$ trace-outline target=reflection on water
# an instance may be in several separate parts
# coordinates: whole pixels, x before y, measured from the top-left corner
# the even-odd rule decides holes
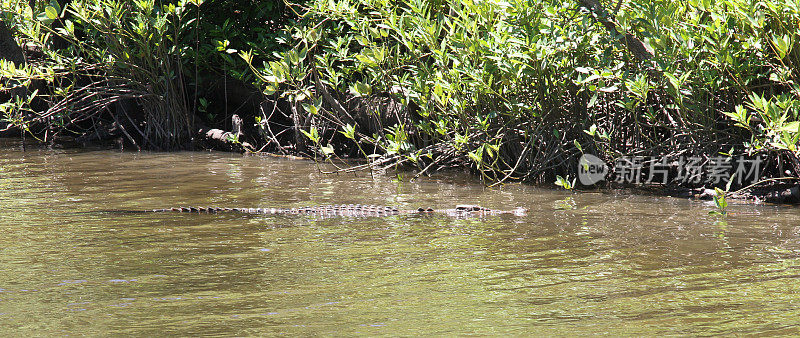
[[[0,141],[0,333],[180,335],[347,334],[615,334],[798,334],[800,290],[800,226],[800,210],[790,207],[734,205],[726,220],[706,215],[712,207],[701,202],[666,198],[591,193],[573,194],[516,185],[486,190],[460,174],[408,182],[366,175],[324,176],[313,163],[259,158],[217,153],[135,153],[30,150],[23,154],[16,142]],[[113,214],[91,211],[111,209],[148,209],[172,206],[286,207],[341,203],[393,205],[406,208],[474,203],[500,210],[520,206],[530,209],[529,216],[458,220],[440,216],[398,216],[382,218],[327,218],[216,214]]]

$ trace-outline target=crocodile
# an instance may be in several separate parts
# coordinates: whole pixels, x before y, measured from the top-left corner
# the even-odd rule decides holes
[[[451,209],[444,209],[422,208],[404,210],[388,206],[364,205],[328,205],[294,208],[232,208],[210,207],[178,207],[148,210],[144,212],[155,212],[216,213],[229,212],[251,214],[284,215],[309,215],[325,217],[335,217],[339,216],[350,217],[380,217],[407,214],[441,214],[454,217],[470,217],[509,214],[517,216],[524,216],[528,211],[522,207],[511,210],[494,210],[476,205],[458,205]]]

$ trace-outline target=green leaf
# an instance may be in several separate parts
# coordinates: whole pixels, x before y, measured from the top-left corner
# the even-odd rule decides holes
[[[779,130],[782,131],[800,133],[800,121],[795,121],[784,124]]]
[[[370,67],[374,67],[378,66],[378,63],[376,62],[371,58],[362,54],[357,54],[356,57],[360,62],[365,64]]]
[[[791,36],[786,34],[785,34],[780,37],[776,36],[772,36],[772,42],[775,48],[778,53],[779,59],[785,58],[788,53],[791,49]]]
[[[324,155],[328,156],[334,154],[334,150],[333,146],[329,144],[329,145],[323,147],[322,145],[320,148],[320,149]]]
[[[371,94],[372,89],[370,85],[359,81],[355,83],[350,87],[350,89],[352,94],[356,96],[367,96]]]
[[[275,85],[271,84],[267,83],[269,84],[264,85],[264,88],[263,93],[268,96],[272,95],[277,92],[277,88]]]
[[[594,137],[597,133],[597,126],[598,125],[594,124],[593,125],[592,124],[588,130],[585,130],[583,131],[589,135]]]
[[[201,98],[198,99],[200,106],[199,104],[198,110],[202,112],[206,112],[209,103],[206,99],[201,97]]]
[[[340,133],[349,139],[354,140],[355,140],[355,128],[352,124],[348,124],[343,127],[343,131],[339,131]]]
[[[475,162],[479,164],[482,162],[482,158],[478,153],[470,151],[469,153],[468,151],[468,157],[474,161]]]
[[[289,50],[286,54],[286,58],[287,64],[292,65],[297,65],[299,61],[299,57],[296,51],[292,50]]]
[[[591,97],[587,107],[589,107],[590,108],[595,106],[597,101],[598,97],[597,93],[594,93],[592,97]]]
[[[727,214],[726,209],[728,205],[726,196],[727,192],[716,187],[714,188],[715,192],[715,196],[713,196],[713,201],[714,199],[715,206],[720,214],[724,215]]]
[[[252,62],[252,58],[253,52],[251,51],[247,52],[243,51],[242,50],[239,54],[242,59],[247,63],[249,64]]]
[[[320,37],[316,30],[312,29],[307,32],[306,36],[308,40],[307,42],[310,44],[316,43],[319,39]]]
[[[308,132],[304,130],[301,129],[301,132],[310,140],[315,144],[319,143],[320,140],[319,135],[317,129],[312,127]]]
[[[40,21],[46,25],[50,25],[54,20],[49,18],[46,12],[45,12],[38,14],[36,18],[39,22]]]
[[[574,188],[574,184],[575,180],[574,179],[571,183],[569,180],[569,175],[565,178],[559,175],[557,175],[555,184],[558,186],[563,188],[567,190],[571,190]]]
[[[56,16],[58,16],[58,13],[60,13],[62,9],[58,1],[56,0],[51,0],[49,4],[49,6],[54,8],[56,12]]]
[[[735,171],[731,176],[726,184],[725,192],[726,194],[730,191],[731,187],[732,184],[736,175]]]
[[[591,75],[586,79],[582,82],[585,83],[590,82],[595,80],[600,79],[603,77],[597,74],[592,74],[594,75]]]
[[[317,106],[305,103],[304,103],[300,105],[304,108],[304,110],[312,115],[317,115],[318,113],[318,108]]]
[[[670,84],[673,88],[677,90],[680,89],[680,83],[678,79],[673,75],[665,72],[664,74],[667,78]]]

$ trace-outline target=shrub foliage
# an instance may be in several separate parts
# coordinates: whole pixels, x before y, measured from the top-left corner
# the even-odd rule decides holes
[[[22,39],[42,45],[47,53],[44,63],[20,67],[3,62],[2,75],[6,82],[24,85],[33,78],[45,78],[54,86],[49,116],[27,106],[25,97],[2,105],[7,121],[23,129],[44,116],[66,127],[82,106],[59,106],[80,95],[89,96],[74,74],[95,79],[114,95],[134,97],[146,106],[152,144],[177,146],[187,136],[199,103],[184,84],[196,81],[198,67],[256,83],[265,94],[288,104],[295,151],[312,151],[324,157],[365,156],[376,165],[411,163],[425,170],[468,165],[490,183],[513,179],[541,180],[574,173],[580,153],[592,153],[609,162],[626,155],[653,156],[767,154],[771,162],[785,164],[795,177],[800,171],[800,122],[797,115],[800,108],[800,1],[769,0],[611,1],[581,0],[411,0],[205,1],[139,1],[83,0],[61,9],[55,2],[29,10],[23,3],[2,6],[5,17]],[[49,48],[52,34],[75,41],[68,51]],[[264,144],[281,143],[272,133],[262,133]],[[260,129],[268,128],[268,114],[255,119]]]

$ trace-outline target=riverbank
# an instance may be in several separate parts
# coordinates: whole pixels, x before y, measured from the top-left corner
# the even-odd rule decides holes
[[[234,1],[124,4],[104,0],[93,7],[79,1],[5,5],[11,41],[26,61],[25,67],[3,63],[1,76],[7,89],[2,108],[6,130],[52,144],[108,144],[126,149],[214,149],[299,156],[342,165],[355,158],[369,159],[370,164],[356,169],[379,170],[401,166],[426,174],[455,167],[470,171],[487,185],[513,181],[579,186],[584,156],[593,156],[607,168],[602,182],[593,180],[587,186],[662,182],[665,187],[735,191],[760,180],[799,176],[800,48],[795,48],[799,9],[776,1],[714,3],[621,3],[613,10],[596,1],[494,3],[447,1],[425,3],[339,2],[309,0],[266,4],[248,9]],[[685,175],[688,169],[696,170],[692,179]]]

